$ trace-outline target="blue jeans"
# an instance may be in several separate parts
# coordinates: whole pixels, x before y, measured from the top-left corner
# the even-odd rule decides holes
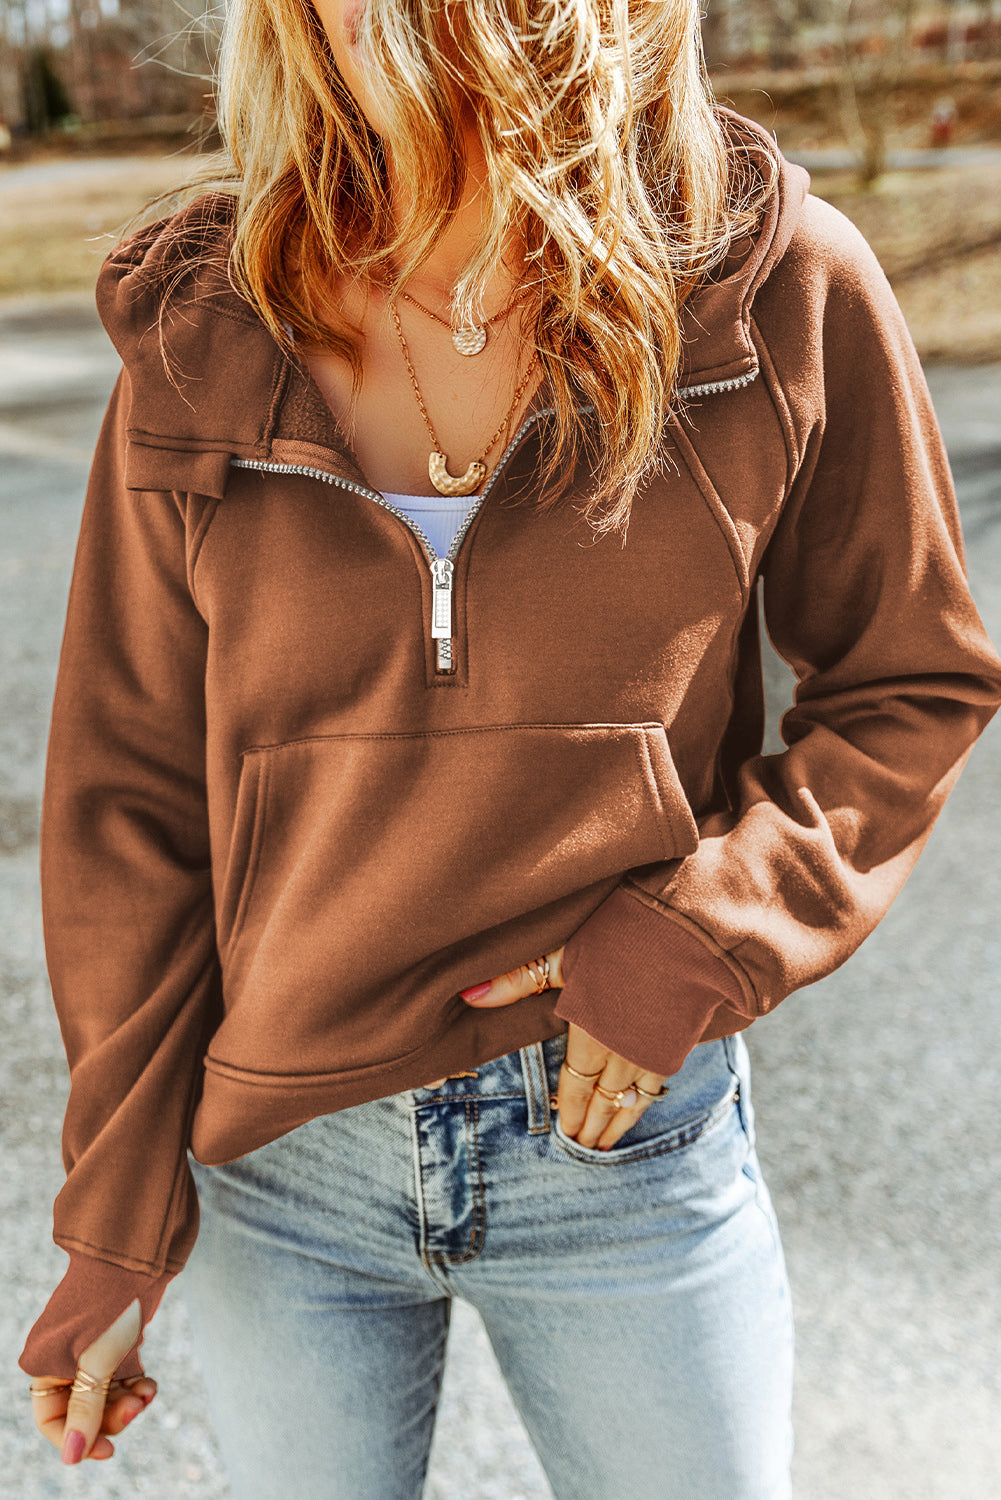
[[[697,1045],[663,1095],[609,1153],[582,1147],[562,1134],[552,1106],[566,1033],[480,1066],[475,1074],[323,1115],[230,1164],[208,1168],[192,1160],[202,1211],[200,1236],[181,1279],[211,1410],[235,1500],[417,1500],[422,1493],[444,1363],[451,1298],[461,1296],[478,1309],[512,1395],[558,1500],[789,1500],[794,1319],[775,1213],[756,1158],[747,1048],[740,1036]]]

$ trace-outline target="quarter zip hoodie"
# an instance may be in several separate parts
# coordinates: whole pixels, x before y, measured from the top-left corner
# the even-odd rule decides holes
[[[195,1242],[198,1206],[186,1154],[215,1165],[247,1153],[315,1116],[432,1081],[557,1034],[571,1021],[641,1068],[671,1076],[695,1044],[734,1033],[843,962],[878,923],[908,875],[974,741],[1001,699],[1001,668],[970,598],[949,469],[920,367],[895,300],[872,253],[845,217],[809,195],[807,173],[783,161],[757,230],[684,308],[684,388],[664,436],[669,465],[636,495],[627,536],[595,537],[572,506],[590,478],[581,469],[566,504],[544,513],[533,506],[549,414],[542,387],[444,558],[368,481],[318,390],[226,280],[232,205],[213,196],[120,246],[101,269],[98,307],[124,363],[97,448],[79,539],[54,704],[43,803],[41,864],[45,951],[72,1078],[54,1235],[72,1261],[20,1356],[29,1374],[73,1375],[78,1353],[138,1295],[146,1323]],[[563,988],[486,1011],[465,1005],[459,991],[564,944]],[[772,641],[800,679],[780,754],[764,755],[758,588]],[[729,115],[726,126],[753,161],[778,153],[758,127]],[[201,269],[177,275],[184,254],[201,244]],[[119,1373],[140,1371],[137,1344]]]

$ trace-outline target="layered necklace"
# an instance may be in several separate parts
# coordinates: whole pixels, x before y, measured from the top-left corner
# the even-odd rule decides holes
[[[426,407],[401,324],[395,297],[389,305],[420,410],[431,437],[433,446],[428,465],[429,479],[439,494],[461,496],[472,494],[482,484],[487,472],[485,459],[505,430],[525,391],[538,362],[538,352],[534,353],[524,377],[518,385],[511,404],[502,421],[479,458],[472,460],[461,477],[449,473],[447,458],[442,450]],[[502,311],[481,325],[456,328],[405,292],[399,293],[402,297],[451,330],[453,345],[460,354],[477,355],[486,344],[488,328],[507,315],[528,293],[522,291]]]

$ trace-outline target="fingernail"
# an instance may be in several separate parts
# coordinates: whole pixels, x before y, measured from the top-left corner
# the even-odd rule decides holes
[[[467,1000],[474,1000],[482,997],[488,993],[492,986],[492,981],[488,981],[476,985],[460,992],[461,996]]]
[[[125,1426],[135,1418],[139,1413],[145,1409],[145,1402],[143,1404],[126,1412],[122,1420],[122,1425]]]
[[[85,1434],[76,1430],[71,1430],[65,1434],[64,1441],[61,1453],[62,1462],[67,1465],[77,1464],[82,1459],[86,1443]]]

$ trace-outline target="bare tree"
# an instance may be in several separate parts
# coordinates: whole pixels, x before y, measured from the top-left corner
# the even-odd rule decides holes
[[[812,16],[808,0],[769,0],[765,8],[768,23],[769,55],[770,66],[774,68],[793,68],[800,62],[802,26]]]
[[[907,61],[917,0],[850,0],[829,0],[837,31],[840,66],[838,72],[838,95],[843,128],[848,139],[855,144],[861,153],[860,183],[870,188],[886,170],[888,132],[894,92],[898,88]]]
[[[25,112],[25,101],[23,95],[23,78],[24,64],[32,39],[27,0],[0,0],[0,118],[13,128],[21,125]]]

